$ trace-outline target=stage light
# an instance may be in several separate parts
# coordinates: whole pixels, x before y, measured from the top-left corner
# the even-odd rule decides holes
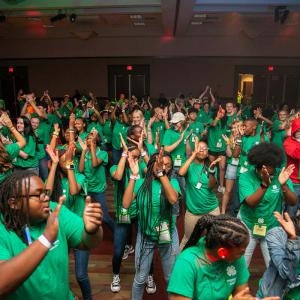
[[[128,70],[126,71],[132,71],[133,69],[133,68],[131,65],[127,65],[126,69]]]

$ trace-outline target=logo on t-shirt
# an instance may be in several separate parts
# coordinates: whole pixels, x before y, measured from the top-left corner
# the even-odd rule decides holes
[[[59,246],[60,242],[61,241],[57,240],[53,243],[53,245],[50,249],[50,251],[54,250],[55,248]]]
[[[271,192],[274,193],[278,193],[280,190],[280,188],[275,184],[273,185],[272,186]]]
[[[234,266],[228,266],[226,270],[228,276],[235,276],[236,274],[236,270]]]

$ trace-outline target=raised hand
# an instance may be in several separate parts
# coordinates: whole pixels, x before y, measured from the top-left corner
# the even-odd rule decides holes
[[[1,116],[1,123],[5,126],[9,128],[12,128],[13,126],[12,122],[10,118],[7,114],[8,113],[4,113],[4,111]]]
[[[69,145],[67,151],[65,153],[65,161],[69,162],[72,161],[73,161],[76,149],[76,145],[75,141],[72,141]]]
[[[75,124],[75,114],[73,113],[71,113],[69,119],[69,126],[70,128],[74,128]]]
[[[128,148],[121,133],[119,133],[120,135],[120,139],[123,150],[123,152],[128,153]]]
[[[228,146],[229,143],[230,145],[230,141],[227,135],[223,134],[222,133],[222,137]]]
[[[97,232],[102,224],[103,216],[103,212],[101,208],[101,204],[99,203],[92,203],[91,197],[87,196],[85,200],[85,207],[83,215],[84,226],[85,230],[88,234],[93,234]]]
[[[139,169],[138,160],[135,160],[132,156],[131,152],[129,152],[128,155],[128,161],[130,169],[132,173],[132,175],[137,176],[139,173]]]
[[[60,127],[58,123],[56,123],[52,126],[54,126],[54,131],[58,133],[60,132]]]
[[[157,148],[159,151],[161,147],[160,142],[160,131],[158,127],[155,135],[155,142],[157,146]]]
[[[283,167],[280,173],[278,178],[278,182],[282,185],[286,184],[286,183],[290,177],[293,172],[295,168],[296,167],[292,164],[293,165],[289,165],[287,168]]]
[[[263,165],[261,170],[260,175],[262,179],[262,180],[268,187],[271,183],[271,180],[270,175],[266,167],[266,166]]]
[[[160,148],[159,153],[156,157],[156,173],[162,172],[164,170],[163,155],[163,149],[161,149]]]
[[[287,234],[290,240],[291,239],[296,239],[297,235],[296,236],[296,231],[295,226],[288,213],[286,212],[284,213],[284,217],[278,212],[274,212],[274,215],[275,217]]]
[[[50,148],[50,145],[47,145],[45,151],[46,149],[46,151],[50,157],[53,164],[58,164],[59,162],[59,158],[58,151],[57,149],[53,150],[51,146]]]
[[[219,156],[217,159],[212,162],[211,163],[209,167],[210,169],[214,169],[217,164],[221,161],[221,159]]]
[[[86,141],[83,141],[79,136],[78,139],[79,144],[83,151],[86,151],[87,150],[87,146]]]
[[[59,225],[58,216],[59,218],[59,213],[64,202],[66,198],[66,196],[61,196],[56,207],[52,213],[49,216],[47,220],[47,224],[43,234],[47,239],[49,242],[53,243],[56,241],[58,233]],[[47,197],[49,196],[44,196]]]

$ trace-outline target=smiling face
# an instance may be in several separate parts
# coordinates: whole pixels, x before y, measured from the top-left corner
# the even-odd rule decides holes
[[[75,122],[75,127],[78,132],[81,133],[83,132],[85,128],[84,123],[82,119],[76,119]]]
[[[196,158],[201,161],[205,160],[208,156],[208,147],[206,143],[204,142],[199,142],[199,150],[201,150],[197,153]]]
[[[137,111],[134,111],[132,115],[132,121],[133,125],[140,125],[140,124],[142,120],[142,116],[141,112]]]
[[[23,131],[24,133],[24,120],[22,118],[18,118],[17,121],[17,128],[18,132],[22,133]]]
[[[40,120],[38,118],[34,117],[32,118],[31,119],[31,125],[33,129],[34,130],[38,129],[40,122]]]
[[[24,214],[28,213],[30,224],[36,224],[42,222],[47,219],[50,213],[49,196],[46,196],[44,190],[44,184],[41,178],[37,176],[31,176],[29,180],[28,176],[22,183],[22,195],[18,195],[21,200],[17,200],[13,198],[8,199],[11,209],[21,209],[21,202],[17,201],[23,201],[22,205],[22,209]],[[29,182],[30,179],[30,183],[28,194],[28,203],[27,198],[26,192]]]

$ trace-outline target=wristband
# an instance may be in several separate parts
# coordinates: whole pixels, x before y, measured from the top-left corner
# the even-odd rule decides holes
[[[156,177],[159,177],[157,178],[162,177],[166,175],[165,171],[160,171],[156,173]]]
[[[121,156],[124,157],[126,157],[127,159],[128,155],[126,152],[123,152]]]
[[[147,152],[146,151],[142,151],[141,153],[141,157],[142,157],[146,156]]]
[[[241,139],[237,139],[236,142],[236,144],[241,144],[242,142],[242,140]]]
[[[53,135],[57,137],[59,136],[59,133],[57,132],[53,132]]]
[[[44,246],[48,249],[50,249],[52,247],[52,243],[42,234],[43,235],[39,236],[38,241]]]
[[[209,168],[208,171],[209,169],[209,173],[214,174],[216,171],[216,167],[212,168],[214,169]]]
[[[74,133],[75,132],[74,129],[69,129],[70,134],[71,133]]]
[[[69,170],[74,170],[75,168],[74,162],[73,161],[70,161],[66,162],[66,168]]]
[[[138,179],[140,178],[138,177],[140,176],[131,174],[130,176],[130,180],[131,179],[135,181]]]

